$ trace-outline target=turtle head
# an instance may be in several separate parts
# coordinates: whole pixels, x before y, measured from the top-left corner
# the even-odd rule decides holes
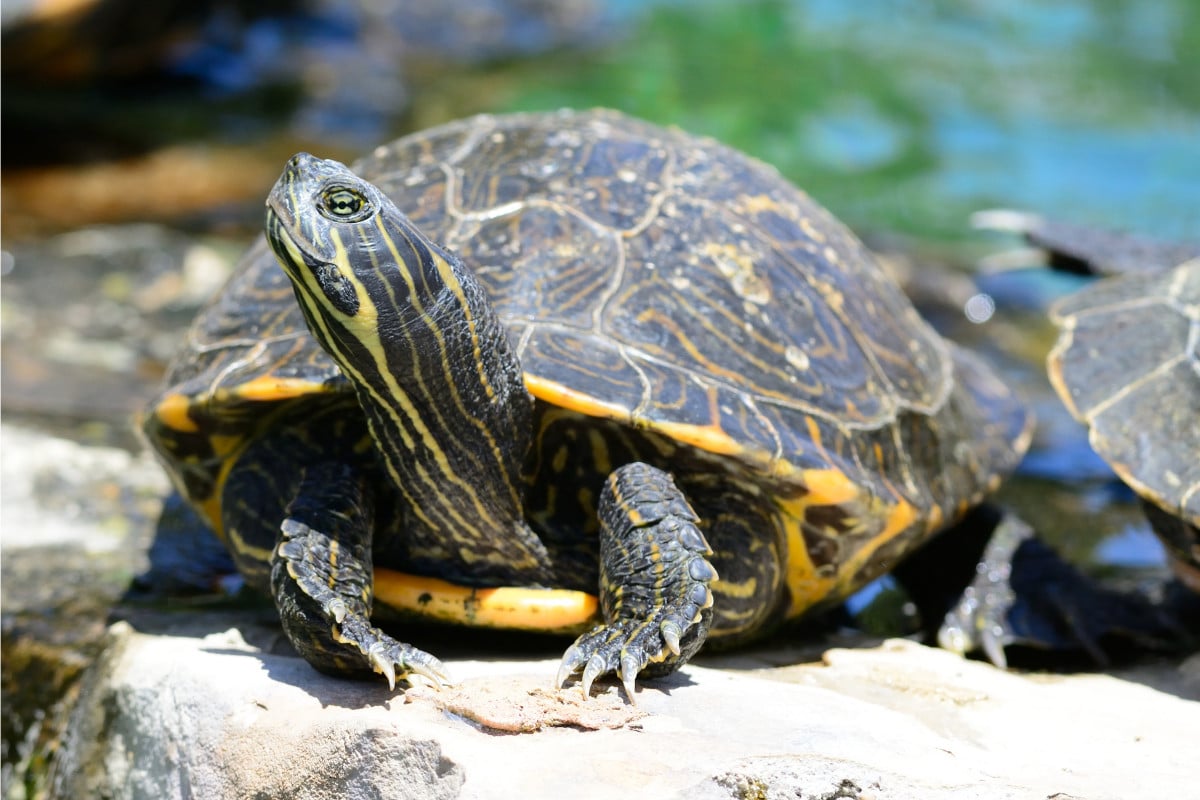
[[[427,240],[382,192],[337,161],[321,159],[302,152],[289,161],[267,199],[265,234],[280,264],[291,279],[311,327],[315,319],[331,318],[352,326],[356,317],[372,315],[371,295],[379,291],[381,277],[395,283],[410,271],[423,269],[415,248],[405,246],[407,239],[428,245]]]
[[[477,336],[504,337],[503,330],[478,279],[457,257],[427,238],[385,193],[338,162],[300,153],[289,161],[267,199],[265,231],[278,262],[290,279],[312,335],[356,384],[373,381],[400,382],[443,371],[442,363],[459,364],[492,357],[482,352]],[[471,332],[466,339],[455,334],[465,328]],[[391,397],[396,390],[389,386],[383,394]]]
[[[476,276],[459,258],[435,244],[380,190],[339,163],[299,153],[290,160],[267,199],[266,236],[294,291],[313,337],[337,364],[356,392],[378,452],[394,483],[429,526],[453,532],[464,564],[492,558],[492,542],[532,536],[524,523],[519,489],[520,469],[532,432],[532,399],[524,389],[522,372],[503,325]],[[532,543],[521,553],[507,553],[496,564],[534,563]]]
[[[380,378],[388,353],[438,332],[442,320],[472,316],[472,306],[487,302],[473,275],[455,257],[427,238],[384,192],[340,163],[301,153],[290,159],[267,199],[265,232],[279,264],[290,278],[299,304],[315,338],[352,379],[355,374]]]
[[[462,352],[446,352],[444,331],[482,316],[494,315],[474,275],[455,257],[427,238],[385,193],[338,162],[300,153],[290,159],[267,199],[265,233],[277,260],[291,281],[311,333],[357,387],[382,383],[372,395],[392,399],[399,387],[435,369],[433,358],[460,361]],[[413,356],[428,354],[429,364]]]

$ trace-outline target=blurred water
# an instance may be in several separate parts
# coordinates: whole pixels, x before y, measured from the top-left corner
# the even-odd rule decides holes
[[[711,1],[698,3],[664,2],[643,13],[635,34],[624,45],[593,58],[569,58],[561,69],[524,71],[513,107],[605,104],[715,135],[772,162],[858,226],[942,237],[962,236],[968,214],[979,208],[1002,204],[1171,238],[1200,235],[1200,5],[1190,0],[1137,4],[1100,0],[939,2],[802,0]]]

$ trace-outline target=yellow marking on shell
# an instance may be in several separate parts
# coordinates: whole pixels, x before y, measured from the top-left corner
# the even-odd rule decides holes
[[[376,601],[400,612],[442,622],[463,624],[478,627],[547,632],[577,633],[587,629],[597,621],[599,614],[598,600],[593,594],[574,590],[509,587],[482,588],[461,586],[444,580],[404,573],[384,568],[376,568],[374,575],[374,595]]]
[[[272,553],[272,547],[249,546],[236,530],[226,530],[223,521],[223,508],[222,501],[223,489],[227,483],[229,474],[239,461],[240,453],[254,441],[254,435],[212,434],[208,438],[213,460],[218,464],[213,482],[214,490],[211,495],[203,499],[193,497],[189,498],[220,540],[230,549],[260,563],[269,563]],[[181,484],[178,490],[186,494]],[[274,399],[267,396],[260,399]],[[311,382],[305,382],[308,386],[312,386]],[[365,443],[370,446],[368,438]]]
[[[884,521],[882,529],[822,575],[812,561],[802,527],[807,510],[820,506],[841,506],[861,499],[861,490],[837,470],[802,470],[802,481],[810,491],[798,497],[777,501],[782,513],[788,555],[785,581],[791,597],[788,617],[799,616],[817,603],[835,598],[843,598],[856,588],[867,564],[875,557],[879,548],[897,537],[917,521],[919,512],[902,498],[891,504],[876,499],[866,511],[873,519],[882,514]]]
[[[188,413],[192,405],[192,399],[188,396],[176,393],[171,393],[164,396],[157,405],[154,412],[161,423],[169,429],[186,433],[201,433],[200,428]]]
[[[730,637],[734,637],[749,633],[760,627],[762,619],[761,609],[756,606],[739,609],[729,608],[727,604],[722,604],[719,597],[709,603],[714,609],[714,616],[720,619],[719,628],[712,631],[709,638],[715,641]]]
[[[813,443],[817,450],[824,452],[825,450],[822,439],[821,431],[815,420],[811,417],[806,417],[805,420],[811,442]]]
[[[734,385],[743,385],[746,380],[745,375],[714,361],[698,348],[677,319],[663,313],[657,309],[651,308],[639,313],[635,320],[640,325],[654,324],[660,326],[668,332],[680,348],[706,373],[723,379]],[[734,347],[734,340],[728,336],[728,332],[717,328],[710,328],[710,333],[718,340],[724,340],[729,347]],[[751,362],[763,363],[751,356]]]
[[[630,410],[623,405],[604,401],[583,392],[572,389],[556,382],[525,373],[524,378],[525,387],[535,398],[543,400],[553,406],[577,411],[588,416],[631,422]]]
[[[791,600],[787,615],[791,619],[802,614],[818,602],[828,597],[835,583],[835,575],[819,575],[816,565],[812,561],[807,542],[801,528],[807,509],[811,506],[820,504],[812,502],[808,495],[778,501],[783,517],[787,558],[785,580]]]
[[[861,575],[866,564],[875,558],[876,551],[885,544],[891,541],[908,528],[918,519],[917,510],[909,503],[901,499],[887,513],[884,527],[880,532],[863,544],[856,553],[846,560],[845,564],[839,566],[839,585],[843,587],[843,595],[852,590],[855,578]]]
[[[746,447],[717,425],[708,425],[704,426],[681,423],[657,422],[651,427],[677,441],[697,447],[705,451],[720,455],[743,456],[747,454]]]
[[[614,469],[609,453],[607,440],[596,428],[588,428],[587,433],[589,444],[589,451],[592,457],[596,474],[609,475]]]
[[[219,458],[223,460],[227,460],[235,453],[243,448],[246,444],[245,437],[240,435],[213,435],[209,437],[209,442],[214,454]]]
[[[556,474],[562,473],[566,466],[570,453],[567,447],[563,445],[556,450],[551,460],[551,471]]]
[[[823,244],[826,240],[824,233],[817,227],[813,223],[808,217],[801,217],[798,222],[799,226],[811,240]]]
[[[631,424],[638,428],[647,428],[661,433],[676,441],[695,446],[705,451],[721,455],[745,457],[748,451],[742,444],[717,425],[694,425],[686,423],[635,420],[626,406],[604,401],[583,392],[566,387],[558,383],[525,373],[524,377],[526,388],[534,397],[553,405],[594,417],[617,420]],[[765,452],[761,458],[764,462],[769,458]]]
[[[221,510],[220,491],[216,491],[207,499],[199,503],[199,509],[202,514],[208,521],[219,539],[228,544],[230,540],[224,529],[221,520]],[[222,473],[226,472],[223,468]]]
[[[228,545],[236,545],[240,552],[259,554],[260,549],[247,547],[238,539],[235,543],[224,529],[222,521],[222,490],[225,485],[229,473],[237,462],[237,454],[250,443],[250,438],[238,435],[213,435],[208,438],[214,455],[218,461],[219,467],[213,483],[214,491],[209,497],[197,502],[199,511],[208,519],[209,523],[220,539]]]
[[[756,214],[765,211],[777,211],[780,205],[772,198],[769,195],[763,194],[757,195],[742,195],[737,198],[737,205],[740,209],[750,213]]]
[[[267,375],[256,378],[238,385],[233,391],[234,396],[254,401],[271,401],[284,400],[315,392],[330,391],[332,387],[306,379],[296,378],[276,377]]]
[[[808,490],[808,505],[843,505],[855,499],[860,494],[860,487],[843,473],[832,469],[805,469],[800,472],[800,481]]]

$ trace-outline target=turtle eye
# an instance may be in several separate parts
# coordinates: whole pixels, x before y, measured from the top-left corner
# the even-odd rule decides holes
[[[357,189],[343,186],[333,186],[324,190],[317,207],[324,216],[334,221],[343,222],[353,222],[367,218],[373,211],[372,205],[367,196]]]

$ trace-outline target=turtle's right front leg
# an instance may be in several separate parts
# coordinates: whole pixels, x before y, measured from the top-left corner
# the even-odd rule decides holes
[[[343,676],[375,672],[383,675],[393,689],[397,679],[417,672],[439,685],[449,681],[442,663],[432,655],[397,640],[370,624],[373,594],[372,554],[373,526],[371,499],[357,471],[348,465],[329,462],[305,468],[296,496],[287,509],[271,559],[271,589],[286,635],[300,654],[318,671]]]
[[[598,510],[601,527],[601,600],[604,622],[580,636],[564,655],[555,682],[560,687],[572,673],[582,670],[582,686],[586,697],[595,678],[610,672],[620,676],[630,702],[635,702],[634,686],[637,675],[658,676],[668,674],[686,663],[703,645],[711,625],[713,596],[709,586],[718,576],[707,558],[713,552],[697,525],[697,516],[669,474],[647,464],[634,461],[612,472],[601,493]]]

